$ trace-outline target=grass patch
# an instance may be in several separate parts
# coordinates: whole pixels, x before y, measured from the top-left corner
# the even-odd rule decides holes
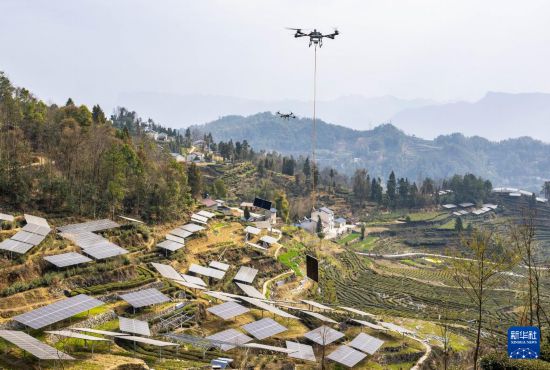
[[[303,274],[299,267],[301,262],[303,262],[304,258],[299,248],[292,248],[283,253],[278,256],[278,261],[289,268],[293,270],[296,275],[301,277]]]
[[[407,217],[409,218],[411,222],[426,221],[434,219],[442,214],[439,212],[432,211],[430,212],[425,212],[409,213]]]
[[[356,233],[350,233],[336,242],[341,245],[344,245],[349,242],[353,241],[359,237],[360,237],[360,234]]]

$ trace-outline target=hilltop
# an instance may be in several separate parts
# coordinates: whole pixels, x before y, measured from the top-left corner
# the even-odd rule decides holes
[[[358,168],[367,168],[371,175],[385,177],[393,170],[416,181],[419,177],[428,176],[439,179],[462,173],[472,173],[481,174],[496,184],[519,186],[539,191],[540,185],[550,169],[550,165],[541,159],[550,156],[550,145],[529,137],[525,137],[495,142],[479,137],[466,137],[459,133],[439,136],[433,140],[427,140],[408,135],[391,124],[381,125],[371,130],[361,131],[317,120],[317,146],[318,160],[321,167],[332,167],[343,173],[351,174]],[[250,145],[259,150],[276,151],[284,154],[308,156],[311,152],[311,134],[312,120],[308,118],[301,118],[290,121],[285,121],[268,112],[245,116],[227,116],[203,125],[192,127],[203,132],[210,132],[216,140],[247,140]]]

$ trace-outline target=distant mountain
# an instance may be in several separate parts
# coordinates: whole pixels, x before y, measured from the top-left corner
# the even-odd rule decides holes
[[[439,179],[456,174],[473,173],[490,179],[496,185],[528,188],[538,191],[544,180],[550,176],[550,145],[541,142],[528,137],[495,142],[479,137],[466,137],[460,134],[439,136],[433,140],[422,139],[408,135],[391,124],[382,125],[367,131],[360,131],[318,121],[317,142],[318,159],[321,166],[331,166],[346,174],[352,174],[356,168],[364,167],[376,176],[387,177],[392,169],[400,176],[405,176],[414,181],[426,176]],[[245,116],[228,116],[203,125],[193,127],[203,132],[211,132],[216,140],[247,140],[254,148],[296,155],[310,155],[312,124],[310,119],[283,120],[269,112]]]
[[[448,134],[459,131],[467,135],[478,135],[494,140],[500,140],[513,137],[530,136],[550,143],[550,94],[536,93],[530,93],[514,94],[490,92],[484,97],[475,103],[460,102],[419,107],[408,108],[397,113],[392,117],[391,122],[407,133],[426,138],[433,138],[440,134]]]
[[[311,101],[289,100],[278,100],[270,101],[211,95],[185,95],[143,92],[144,93],[124,93],[119,96],[116,105],[130,107],[138,111],[142,117],[151,117],[162,124],[176,128],[209,122],[222,116],[233,115],[248,115],[263,111],[282,112],[292,111],[299,116],[311,117],[312,105]],[[338,122],[348,127],[359,129],[368,129],[388,120],[393,116],[404,109],[426,106],[435,102],[422,99],[405,100],[390,96],[368,98],[358,95],[350,95],[331,100],[319,101],[317,108],[318,116],[329,122]]]

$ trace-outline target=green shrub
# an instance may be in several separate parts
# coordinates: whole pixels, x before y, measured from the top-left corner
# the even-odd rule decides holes
[[[550,362],[539,360],[513,360],[508,358],[506,354],[502,353],[493,353],[483,357],[480,362],[480,366],[482,370],[546,370],[550,369]]]

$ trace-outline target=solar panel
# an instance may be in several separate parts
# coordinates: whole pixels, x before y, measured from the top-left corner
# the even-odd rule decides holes
[[[287,330],[287,328],[281,325],[274,320],[270,318],[263,318],[265,319],[258,320],[242,326],[243,329],[259,340],[263,340],[264,339],[278,334]]]
[[[68,252],[68,253],[53,255],[44,257],[45,260],[51,263],[60,268],[64,267],[71,266],[78,264],[91,262],[91,259],[78,253],[74,252]]]
[[[250,311],[249,309],[235,302],[230,301],[213,307],[208,308],[207,311],[223,319],[227,320],[237,316],[241,315]]]
[[[181,280],[182,278],[180,274],[171,266],[169,265],[152,262],[151,265],[164,277],[170,279],[177,280]]]
[[[189,271],[198,274],[211,277],[215,279],[219,280],[223,278],[226,272],[215,269],[198,265],[194,264],[191,264],[190,268],[189,266]]]
[[[266,236],[261,237],[260,240],[261,241],[270,245],[277,243],[277,239],[273,237],[269,236],[266,235]]]
[[[351,321],[355,322],[367,327],[378,330],[386,331],[387,329],[379,325],[374,324],[366,321],[354,319],[351,319]]]
[[[186,230],[184,230],[180,228],[177,228],[170,231],[169,234],[174,235],[181,238],[186,238],[192,235],[192,233]]]
[[[71,241],[81,248],[84,249],[92,247],[96,245],[105,243],[107,240],[101,236],[93,233],[84,231],[79,233],[64,232],[60,234],[62,236],[67,239]]]
[[[319,282],[319,264],[318,260],[314,257],[308,254],[306,256],[306,273],[307,277],[317,282]]]
[[[65,233],[80,232],[95,232],[120,227],[120,225],[113,221],[108,219],[101,219],[99,220],[95,220],[82,223],[72,224],[66,225],[58,228],[58,230]]]
[[[220,346],[222,351],[227,351],[232,349],[238,346],[249,342],[253,340],[252,338],[234,329],[227,329],[227,330],[220,332],[210,336],[207,336],[206,339],[216,340],[219,341],[227,343]]]
[[[384,343],[384,341],[364,333],[360,333],[349,343],[349,347],[350,346],[359,350],[366,353],[373,355]]]
[[[338,306],[341,308],[350,312],[360,315],[364,316],[375,317],[375,315],[353,308],[344,306]]]
[[[251,234],[256,235],[260,234],[261,230],[255,227],[249,226],[248,226],[243,230],[247,233]]]
[[[34,224],[27,224],[21,229],[24,231],[36,234],[45,236],[49,234],[52,228]]]
[[[338,322],[328,317],[317,312],[315,312],[304,310],[299,310],[303,313],[318,319],[324,322],[337,323],[339,323]]]
[[[219,292],[208,291],[204,293],[216,299],[228,302],[237,302],[239,301],[235,299],[225,295]]]
[[[197,212],[197,215],[208,218],[209,219],[215,217],[215,214],[204,210],[200,210],[202,211]]]
[[[141,224],[145,224],[146,223],[140,220],[124,216],[121,215],[117,216],[127,221],[133,222]]]
[[[20,231],[11,237],[11,239],[33,245],[35,246],[40,244],[45,238],[45,236],[32,233],[25,231]]]
[[[0,220],[4,221],[13,222],[14,220],[14,216],[8,214],[2,213],[0,213]]]
[[[351,368],[361,361],[367,356],[365,354],[350,347],[345,345],[341,345],[334,351],[329,354],[327,358]]]
[[[126,335],[128,334],[117,332],[115,332],[102,330],[87,328],[71,328],[71,330],[87,332],[97,334],[108,336],[121,336]]]
[[[248,283],[252,283],[255,277],[258,272],[258,270],[250,267],[245,266],[241,266],[241,267],[236,275],[235,274],[234,280],[236,280]]]
[[[323,310],[327,310],[331,311],[334,309],[330,307],[314,301],[308,300],[300,300],[303,302],[307,304]]]
[[[182,280],[174,280],[175,283],[185,286],[185,287],[193,289],[206,290],[206,288],[200,285],[195,284]]]
[[[24,215],[25,219],[27,224],[33,224],[49,228],[49,225],[46,219],[41,217],[25,214]]]
[[[166,240],[172,241],[180,244],[185,245],[185,239],[171,234],[167,234],[166,236]]]
[[[192,220],[195,221],[199,221],[199,223],[203,223],[205,224],[207,223],[209,219],[206,217],[196,214],[192,214],[191,217]]]
[[[29,244],[10,239],[6,239],[1,242],[0,243],[0,249],[20,254],[24,254],[29,250],[34,247],[32,244]]]
[[[166,342],[153,339],[135,336],[131,336],[125,335],[127,336],[117,336],[116,338],[138,342],[154,346],[160,347],[175,346],[179,346],[179,344],[171,342]]]
[[[186,282],[191,283],[202,286],[206,287],[208,285],[200,278],[195,276],[184,274],[180,274],[180,275]]]
[[[74,360],[74,358],[52,347],[21,331],[5,330],[0,330],[0,337],[22,349],[30,353],[41,360]]]
[[[125,294],[120,295],[119,297],[131,305],[132,307],[137,308],[163,303],[170,301],[170,298],[166,296],[156,289],[154,287],[149,289],[141,290],[136,292]]]
[[[245,292],[245,294],[252,298],[265,299],[261,292],[260,292],[254,287],[250,285],[238,283],[236,283],[239,287],[239,288]]]
[[[182,244],[178,242],[170,240],[165,240],[157,244],[157,247],[168,250],[174,252],[184,247],[184,244]]]
[[[103,305],[104,302],[84,294],[82,294],[62,300],[53,303],[14,317],[13,319],[18,322],[35,329],[39,329],[68,318],[80,313],[94,308]]]
[[[294,358],[300,359],[308,361],[316,362],[316,359],[313,350],[312,346],[290,341],[286,341],[286,346],[290,351],[288,355],[289,357]]]
[[[321,345],[326,345],[331,343],[345,336],[344,334],[329,327],[325,326],[321,326],[305,334],[304,336],[314,342]]]
[[[46,333],[53,335],[61,336],[65,337],[74,338],[92,341],[108,341],[110,340],[104,338],[93,336],[77,333],[67,330],[61,330],[57,331],[46,331]]]
[[[405,328],[398,325],[392,323],[380,322],[379,324],[388,329],[391,330],[395,331],[401,334],[412,334],[413,332]]]
[[[193,224],[190,223],[183,226],[181,226],[181,229],[185,230],[191,233],[194,233],[199,232],[203,230],[205,230],[205,228],[201,226]]]
[[[129,333],[141,335],[146,336],[150,336],[151,334],[148,322],[144,321],[127,318],[119,316],[119,327],[121,331]]]
[[[219,270],[226,271],[230,268],[230,265],[217,261],[211,261],[209,264],[210,267],[214,268]]]
[[[266,310],[275,314],[282,317],[289,318],[298,319],[299,321],[299,318],[280,309],[274,306],[254,298],[244,297],[238,297],[241,299],[249,303],[254,305],[259,308]]]
[[[83,252],[97,260],[109,258],[130,253],[126,250],[110,242],[103,244],[99,244],[89,248],[83,249]]]
[[[256,197],[254,200],[253,205],[255,207],[261,208],[266,210],[270,210],[272,206],[272,202],[259,198]]]
[[[245,347],[253,348],[257,349],[266,350],[277,352],[286,353],[288,354],[292,352],[292,351],[286,348],[282,347],[278,347],[257,343],[247,343],[242,345]]]

